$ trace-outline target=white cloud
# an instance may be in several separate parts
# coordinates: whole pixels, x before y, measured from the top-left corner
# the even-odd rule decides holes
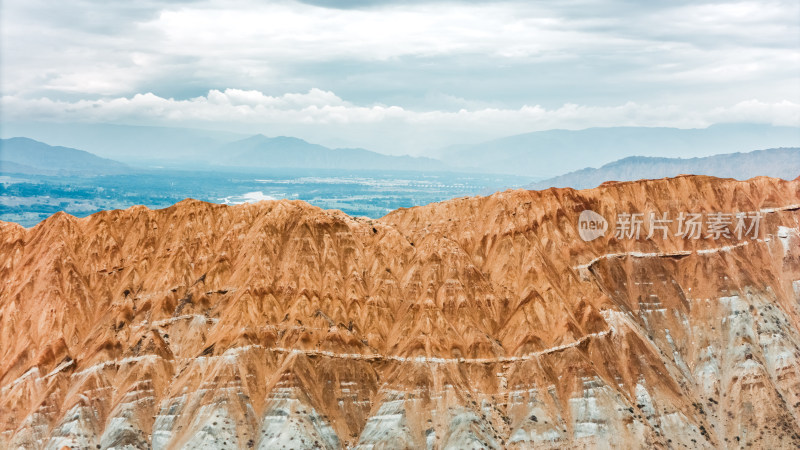
[[[775,125],[788,126],[800,126],[800,105],[787,100],[774,103],[766,103],[754,99],[740,102],[730,107],[717,107],[710,111],[707,116],[707,120],[714,123],[723,122],[739,122],[770,123]]]
[[[182,3],[145,2],[139,7],[115,4],[99,6],[76,1],[63,1],[55,8],[38,0],[4,4],[2,18],[3,80],[5,93],[55,96],[59,93],[115,96],[147,91],[168,92],[176,85],[211,87],[228,86],[266,91],[276,85],[331,86],[341,82],[336,74],[312,73],[309,65],[327,64],[356,76],[365,64],[411,65],[423,72],[438,59],[462,58],[456,66],[439,68],[426,78],[456,74],[480,76],[473,67],[494,65],[501,74],[519,65],[536,66],[535,74],[556,72],[569,79],[574,69],[589,69],[594,83],[623,82],[658,83],[663,86],[700,84],[701,93],[710,83],[756,81],[782,73],[785,79],[800,70],[796,41],[800,38],[800,3],[781,1],[683,4],[674,2],[634,5],[629,2],[493,2],[475,3],[437,2],[387,3],[381,7],[361,9],[330,9],[289,1],[269,2],[212,0]],[[414,90],[410,83],[388,77],[382,84],[401,84],[400,89]],[[466,86],[455,86],[445,94],[465,97],[459,91]],[[574,101],[562,85],[563,102]]]
[[[3,120],[45,120],[215,127],[250,132],[297,135],[318,142],[366,146],[379,151],[420,153],[429,148],[543,129],[625,125],[700,127],[718,122],[743,121],[798,125],[800,54],[796,45],[800,36],[800,4],[795,0],[768,0],[760,2],[501,1],[471,2],[445,1],[383,2],[347,9],[324,8],[294,1],[221,0],[116,2],[27,0],[0,4],[0,76]]]
[[[142,30],[164,37],[160,44],[170,53],[192,55],[222,54],[291,61],[348,58],[367,60],[381,60],[410,55],[419,56],[436,56],[455,53],[464,53],[516,57],[538,54],[551,49],[567,47],[586,36],[579,30],[571,29],[560,19],[546,16],[546,12],[525,3],[501,3],[467,4],[446,3],[388,7],[381,9],[355,10],[339,10],[292,3],[257,4],[245,9],[191,8],[163,11],[156,20],[142,24]],[[595,41],[588,45],[603,45]]]

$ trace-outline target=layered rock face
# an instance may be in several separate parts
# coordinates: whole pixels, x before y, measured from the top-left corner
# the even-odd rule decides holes
[[[228,207],[188,200],[157,212],[141,207],[99,213],[81,220],[59,213],[31,229],[0,222],[0,448],[475,448],[796,448],[800,443],[800,182],[761,178],[744,181],[687,176],[670,179],[611,184],[590,190],[513,191],[396,211],[378,220],[360,219],[289,200]],[[648,238],[647,219],[640,239],[614,235],[619,214],[652,212],[678,217],[679,213],[759,213],[759,230],[735,230],[735,218],[727,236],[690,238],[676,234],[678,222]],[[591,210],[610,221],[607,233],[586,243],[579,235],[578,220],[583,210]]]

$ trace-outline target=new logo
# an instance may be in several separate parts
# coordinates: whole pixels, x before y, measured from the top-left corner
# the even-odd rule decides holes
[[[581,239],[588,242],[605,235],[608,228],[608,223],[604,217],[593,211],[589,210],[585,210],[580,213],[578,224],[578,229]]]

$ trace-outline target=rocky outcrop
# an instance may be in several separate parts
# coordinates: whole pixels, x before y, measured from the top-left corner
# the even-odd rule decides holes
[[[227,206],[188,200],[155,212],[142,207],[102,212],[80,220],[60,212],[31,229],[0,222],[0,448],[622,448],[796,448],[800,441],[800,182],[756,177],[748,182],[686,176],[670,179],[617,183],[590,190],[512,191],[395,211],[378,220],[361,219],[291,200]],[[613,231],[587,243],[578,235],[578,216],[588,208],[609,219],[630,212],[757,212],[762,216],[758,235],[687,239],[673,233],[648,239],[618,239]]]

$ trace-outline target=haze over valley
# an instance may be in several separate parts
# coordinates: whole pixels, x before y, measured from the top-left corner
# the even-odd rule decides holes
[[[377,218],[397,208],[415,206],[461,196],[484,195],[500,190],[523,187],[538,189],[553,187],[591,188],[610,180],[621,181],[665,177],[688,173],[745,179],[760,175],[792,179],[800,174],[800,128],[753,125],[727,125],[698,130],[655,128],[617,128],[538,132],[465,147],[443,149],[441,158],[386,155],[364,149],[341,148],[333,149],[292,137],[217,135],[217,139],[202,140],[212,134],[196,130],[176,129],[156,129],[133,127],[110,127],[117,133],[81,135],[73,133],[71,141],[87,145],[105,155],[120,155],[127,164],[73,148],[52,146],[27,138],[0,139],[0,216],[30,227],[59,210],[81,217],[104,209],[125,208],[140,204],[153,208],[166,207],[187,197],[225,204],[284,198],[301,199],[321,207],[340,209],[350,214]],[[631,156],[595,168],[584,168],[587,162],[603,162],[622,155],[685,154],[712,154],[723,149],[747,149],[760,144],[786,147],[686,159]],[[116,148],[113,139],[123,134],[139,146]],[[152,151],[169,145],[172,151]],[[151,149],[151,153],[135,151],[139,148]]]

